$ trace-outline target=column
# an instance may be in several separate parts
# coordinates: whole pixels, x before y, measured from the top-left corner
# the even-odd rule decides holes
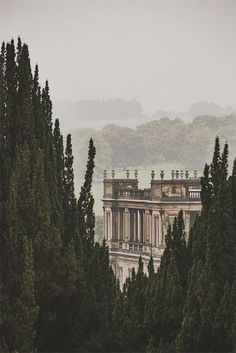
[[[122,208],[120,211],[120,239],[123,240],[124,240],[124,212]]]
[[[164,210],[160,210],[160,245],[163,246],[164,244]]]
[[[106,227],[106,210],[104,206],[103,209],[103,237],[106,241],[107,240]]]
[[[117,212],[117,239],[120,240],[121,239],[120,228],[120,210],[118,207]]]
[[[152,215],[150,211],[148,211],[147,219],[148,221],[148,237],[151,245],[151,247],[153,243],[152,238]]]
[[[159,212],[158,224],[159,226],[158,241],[158,246],[162,245],[162,224],[161,213]]]
[[[130,241],[131,240],[130,237],[130,213],[128,208],[127,217],[127,232],[128,240]]]
[[[137,225],[136,227],[137,223],[137,212],[138,211],[134,210],[133,219],[133,239],[135,243],[137,240]]]
[[[156,247],[154,246],[156,246],[156,242],[155,237],[156,239],[155,223],[155,216],[156,218],[154,211],[152,211],[151,218],[151,226],[152,238],[151,236],[152,240],[151,238],[152,246]]]
[[[130,217],[128,208],[125,208],[124,217],[124,234],[125,240],[130,240]]]
[[[148,210],[146,210],[145,212],[146,228],[146,233],[145,240],[146,244],[148,239],[148,241],[149,245],[151,241],[150,236],[149,221],[150,215]]]
[[[151,241],[153,246],[155,246],[155,223],[154,225],[155,219],[155,213],[156,212],[152,211],[151,218],[151,225],[152,235],[152,239]]]
[[[140,212],[141,211],[137,210],[137,241],[140,242]]]
[[[104,221],[105,225],[105,239],[107,240],[111,240],[112,238],[112,212],[111,208],[105,208],[105,217]]]
[[[147,231],[146,226],[147,228],[146,215],[146,210],[144,210],[143,215],[143,243],[146,243],[147,235]]]
[[[113,230],[113,222],[112,215],[113,217],[112,210],[111,208],[110,210],[110,223],[109,227],[110,233],[110,240],[112,240]]]

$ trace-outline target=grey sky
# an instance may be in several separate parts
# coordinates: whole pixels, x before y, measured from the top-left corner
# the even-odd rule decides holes
[[[145,111],[150,113],[158,109],[185,110],[193,102],[203,100],[217,103],[223,106],[236,106],[236,0],[97,0],[18,0],[0,0],[0,41],[8,40],[19,35],[29,44],[33,64],[38,61],[41,80],[49,79],[53,99],[109,99],[117,98],[130,99],[135,98],[141,102]]]

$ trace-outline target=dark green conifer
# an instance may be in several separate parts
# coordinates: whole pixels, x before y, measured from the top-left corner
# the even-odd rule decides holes
[[[61,190],[63,186],[64,166],[64,157],[63,140],[63,136],[62,136],[60,131],[59,120],[57,119],[56,118],[55,122],[53,134],[53,141],[55,150],[56,168],[57,179],[57,183],[59,190]]]
[[[6,71],[5,76],[6,98],[6,111],[7,131],[6,136],[7,150],[6,157],[11,159],[9,160],[12,161],[14,159],[16,143],[16,127],[17,105],[17,68],[15,60],[15,51],[14,42],[13,40],[6,45]],[[10,177],[8,174],[8,181]]]
[[[34,148],[34,123],[32,105],[31,88],[32,90],[32,78],[28,47],[26,44],[23,44],[21,52],[19,58],[18,72],[18,76],[19,84],[18,82],[17,102],[16,129],[16,143],[18,147],[22,147],[26,142],[31,150]]]
[[[123,308],[121,309],[121,313],[116,313],[116,316],[121,324],[121,326],[117,328],[117,338],[118,342],[121,347],[121,351],[128,352],[144,352],[147,344],[147,337],[144,322],[145,308],[146,298],[147,282],[147,278],[143,270],[143,263],[141,257],[139,259],[139,266],[136,274],[133,268],[132,277],[127,279],[123,290],[123,297],[117,308],[117,310],[122,303]],[[122,316],[119,318],[120,314]]]
[[[37,308],[35,300],[35,278],[33,260],[33,253],[31,240],[27,237],[27,231],[19,206],[19,200],[18,193],[22,186],[19,177],[23,172],[26,172],[24,165],[25,151],[21,151],[19,154],[16,169],[16,174],[12,173],[6,207],[6,228],[4,232],[4,245],[2,249],[1,257],[2,285],[3,285],[2,294],[3,302],[1,336],[2,334],[8,351],[18,351],[22,352],[27,351],[32,351],[34,348],[34,341],[35,333],[34,329],[37,317]]]
[[[63,194],[63,200],[64,222],[65,228],[64,241],[67,242],[76,237],[77,212],[76,207],[76,201],[74,193],[74,183],[73,160],[72,150],[71,137],[70,133],[67,137],[66,143],[64,163],[63,184],[64,191]],[[60,168],[62,161],[58,160]]]
[[[38,147],[42,149],[44,148],[45,141],[45,123],[44,123],[42,110],[41,101],[42,97],[41,96],[41,89],[39,84],[39,80],[38,65],[36,65],[35,68],[32,85],[32,105],[34,124],[34,131],[36,142]]]
[[[85,175],[85,180],[83,185],[81,188],[80,196],[78,200],[79,218],[78,217],[79,225],[79,232],[82,238],[86,238],[92,246],[94,242],[94,234],[95,218],[93,210],[94,199],[91,191],[92,185],[92,180],[94,169],[94,160],[96,152],[92,138],[89,142],[89,147],[87,167]]]
[[[187,298],[184,311],[184,318],[181,331],[177,340],[177,347],[179,352],[194,352],[198,351],[207,352],[212,351],[216,352],[229,351],[232,349],[232,328],[234,317],[234,311],[232,306],[232,290],[235,277],[235,235],[233,227],[232,208],[232,199],[229,181],[227,177],[227,165],[228,147],[226,143],[221,157],[219,151],[219,141],[217,137],[215,146],[215,150],[211,167],[210,179],[212,183],[212,199],[210,205],[207,198],[203,198],[203,212],[193,233],[191,242],[192,244],[192,267],[190,272]],[[203,180],[204,185],[209,183],[207,179]],[[227,321],[224,320],[227,315]]]
[[[235,157],[233,165],[232,176],[230,178],[230,186],[232,197],[232,209],[233,207],[232,214],[234,224],[235,232],[235,233],[236,234],[236,158]],[[236,240],[235,238],[235,243],[236,241]],[[235,237],[236,238],[236,236],[235,234]]]
[[[146,321],[150,334],[148,346],[149,351],[164,352],[168,352],[175,351],[175,340],[181,326],[183,316],[182,312],[186,293],[186,285],[188,273],[189,257],[185,238],[183,216],[183,212],[180,210],[178,217],[174,219],[173,229],[169,228],[165,241],[166,241],[166,246],[161,259],[161,263],[155,281],[155,287],[153,291],[154,298],[152,302],[152,307],[149,307],[146,311]]]

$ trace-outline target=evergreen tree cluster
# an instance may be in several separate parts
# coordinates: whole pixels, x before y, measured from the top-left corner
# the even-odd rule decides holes
[[[39,83],[38,65],[32,75],[28,47],[19,39],[16,47],[13,41],[2,44],[0,58],[0,248],[0,308],[0,352],[23,352],[44,351],[48,352],[105,351],[110,342],[109,328],[112,321],[112,309],[116,291],[116,285],[113,273],[109,265],[108,251],[105,243],[101,246],[94,241],[94,227],[93,198],[91,190],[95,153],[95,147],[90,139],[87,169],[84,183],[78,201],[74,193],[74,180],[71,135],[67,136],[65,150],[58,120],[52,122],[52,104],[50,98],[48,81],[42,89]]]
[[[232,176],[228,177],[228,147],[226,143],[221,154],[219,139],[216,139],[214,155],[211,165],[206,165],[202,179],[202,211],[190,232],[189,241],[186,242],[182,210],[166,234],[166,245],[158,271],[154,271],[152,256],[148,268],[148,277],[144,271],[141,257],[137,274],[133,269],[131,278],[127,279],[122,292],[109,265],[109,254],[105,241],[101,246],[94,241],[94,200],[91,190],[96,150],[91,138],[89,145],[87,168],[84,181],[78,201],[75,196],[72,146],[71,135],[67,136],[65,149],[58,120],[52,121],[52,104],[50,99],[48,82],[41,89],[37,64],[32,76],[28,47],[18,39],[17,47],[11,42],[2,44],[0,59],[0,308],[0,352],[136,352],[163,353],[236,352],[236,159],[233,168]]]
[[[236,348],[236,212],[236,158],[234,163],[232,175],[228,178],[228,146],[226,142],[221,155],[219,141],[216,137],[214,156],[210,166],[206,165],[201,182],[202,186],[202,211],[191,230],[188,243],[186,242],[182,210],[176,218],[172,228],[170,227],[165,239],[166,245],[158,271],[154,273],[152,257],[149,263],[149,276],[144,275],[142,261],[140,257],[138,273],[133,272],[132,277],[127,280],[124,286],[124,290],[117,296],[114,308],[114,321],[116,336],[116,345],[122,352],[150,352],[167,353],[176,352],[180,353],[235,352]]]

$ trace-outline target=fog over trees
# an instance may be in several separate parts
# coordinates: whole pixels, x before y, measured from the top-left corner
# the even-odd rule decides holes
[[[142,166],[146,167],[165,163],[182,165],[182,168],[202,170],[205,163],[210,161],[213,142],[216,135],[229,143],[230,147],[230,152],[229,161],[231,166],[236,152],[236,115],[232,114],[224,117],[206,116],[200,116],[187,123],[179,118],[172,119],[166,118],[155,120],[139,125],[135,128],[130,128],[113,124],[109,124],[100,129],[75,129],[71,131],[74,146],[75,162],[75,169],[78,177],[82,175],[85,165],[83,158],[89,136],[92,136],[96,144],[97,150],[97,156],[95,174],[96,178],[101,178],[103,169],[121,168]]]

